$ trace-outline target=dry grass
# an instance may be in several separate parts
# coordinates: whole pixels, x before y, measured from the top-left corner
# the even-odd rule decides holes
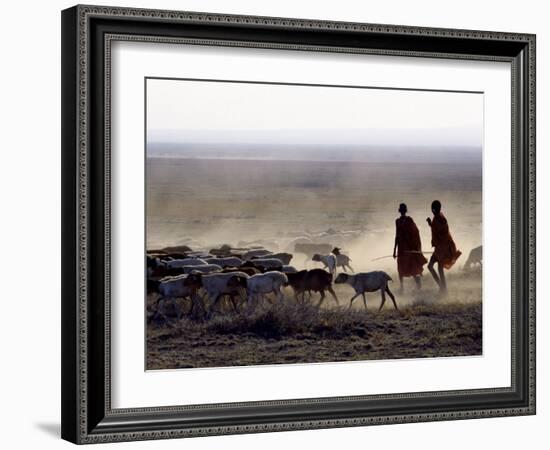
[[[169,327],[165,324],[150,324],[148,328],[148,340],[147,369],[238,366],[249,365],[348,361],[408,358],[480,355],[482,350],[482,309],[480,303],[468,303],[422,304],[407,306],[398,311],[387,309],[377,313],[373,310],[317,309],[310,305],[298,305],[288,302],[284,305],[265,305],[253,311],[220,314],[205,322],[197,322],[185,318]]]

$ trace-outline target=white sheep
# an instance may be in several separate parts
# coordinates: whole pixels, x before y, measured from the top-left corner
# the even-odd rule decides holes
[[[157,302],[157,311],[155,316],[160,315],[164,318],[166,318],[164,312],[166,300],[175,300],[179,298],[186,299],[190,299],[192,306],[191,312],[196,311],[196,308],[203,308],[203,306],[195,292],[184,284],[188,275],[178,275],[180,276],[166,277],[159,281],[158,290],[160,296]],[[182,315],[182,308],[178,306],[177,315],[178,321]]]
[[[163,261],[165,267],[171,269],[176,268],[180,268],[184,266],[191,266],[206,265],[207,263],[203,259],[197,258],[185,258],[183,259],[178,259]]]
[[[250,306],[254,300],[258,300],[270,292],[274,293],[280,302],[284,299],[281,289],[288,281],[287,276],[283,273],[276,271],[271,271],[261,274],[257,274],[249,277],[247,281],[248,302]]]
[[[186,286],[196,290],[203,288],[210,299],[211,304],[210,309],[212,309],[223,296],[229,295],[235,310],[238,308],[234,298],[235,295],[242,296],[243,291],[247,288],[247,280],[250,276],[243,272],[230,272],[228,273],[217,273],[205,275],[198,273],[193,273],[188,275],[184,283]]]
[[[398,310],[394,295],[390,290],[387,282],[392,280],[388,274],[382,271],[374,271],[372,272],[368,272],[358,273],[354,275],[350,275],[345,273],[340,273],[335,280],[335,284],[348,284],[354,288],[355,294],[350,300],[350,304],[349,308],[351,308],[353,300],[358,296],[362,295],[365,308],[367,309],[365,292],[374,292],[380,290],[382,299],[378,311],[381,310],[386,300],[385,293],[388,293],[393,303],[396,310]]]
[[[317,253],[312,256],[312,260],[318,262],[322,262],[325,268],[328,268],[330,274],[335,275],[337,262],[336,255],[332,254],[333,253],[326,255],[317,254]]]
[[[221,266],[222,268],[230,266],[233,267],[237,267],[241,265],[243,261],[240,258],[236,257],[211,257],[209,258],[204,258],[204,262],[205,261],[209,264],[215,264]]]

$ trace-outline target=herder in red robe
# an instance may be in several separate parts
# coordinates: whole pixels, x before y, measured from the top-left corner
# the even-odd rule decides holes
[[[427,218],[427,224],[431,227],[432,235],[431,243],[434,250],[429,262],[428,267],[434,279],[438,285],[442,294],[446,294],[447,290],[446,282],[444,273],[444,269],[450,269],[462,253],[457,248],[450,233],[447,220],[441,212],[441,203],[437,200],[432,202],[431,208],[434,215],[433,219]],[[438,275],[433,269],[436,262],[438,265]]]
[[[412,218],[406,215],[407,211],[407,204],[401,203],[398,210],[401,215],[396,221],[396,233],[393,254],[394,260],[397,256],[397,263],[400,285],[400,292],[403,293],[403,277],[414,277],[418,289],[421,289],[421,277],[423,270],[423,265],[428,262],[422,253],[421,242],[418,228]]]

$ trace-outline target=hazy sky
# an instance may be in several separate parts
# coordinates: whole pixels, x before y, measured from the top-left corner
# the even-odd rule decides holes
[[[147,84],[147,126],[148,142],[167,142],[181,144],[286,144],[393,145],[436,146],[445,151],[445,146],[468,146],[481,147],[483,135],[483,95],[479,93],[463,93],[327,87],[276,85],[241,83],[148,79]]]

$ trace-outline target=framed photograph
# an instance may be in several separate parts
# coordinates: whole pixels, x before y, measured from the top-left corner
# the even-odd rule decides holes
[[[62,437],[77,444],[535,414],[535,35],[91,6],[76,6],[62,12]]]

